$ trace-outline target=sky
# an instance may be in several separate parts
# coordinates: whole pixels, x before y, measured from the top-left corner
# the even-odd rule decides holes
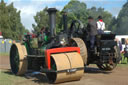
[[[14,7],[21,11],[21,21],[22,23],[25,27],[26,28],[30,30],[32,30],[32,24],[36,23],[35,22],[33,16],[35,16],[37,12],[41,11],[42,10],[47,6],[50,8],[51,7],[55,7],[59,10],[63,10],[61,9],[71,0],[3,0],[8,4],[9,4],[13,2],[14,3]],[[88,9],[89,8],[90,8],[94,6],[97,7],[101,7],[110,12],[113,16],[117,17],[119,12],[124,4],[128,1],[128,0],[78,0],[85,3],[86,3]]]

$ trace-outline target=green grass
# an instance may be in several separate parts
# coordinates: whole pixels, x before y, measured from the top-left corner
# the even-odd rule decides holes
[[[124,55],[122,53],[122,57],[123,55],[121,62],[120,60],[120,64],[117,65],[123,67],[125,67],[123,66],[128,67],[127,60],[127,58],[124,59]]]
[[[124,59],[124,56],[122,55],[123,56],[121,62],[123,64],[127,64],[127,58]]]
[[[0,85],[16,85],[17,82],[24,81],[26,79],[23,77],[19,77],[12,74],[11,73],[10,71],[0,71]]]
[[[19,84],[22,85],[22,84],[19,83],[26,81],[24,82],[28,81],[25,77],[17,76],[13,75],[10,71],[4,70],[0,70],[0,85],[15,85]],[[127,63],[127,59],[124,60],[124,56],[122,59],[122,63],[124,64],[118,64],[118,66],[124,68],[128,67],[128,64],[125,63]],[[8,55],[6,53],[2,55]],[[28,85],[29,84],[24,84],[24,85]]]
[[[124,68],[128,67],[128,64],[118,64],[119,67],[124,67]]]
[[[9,56],[9,53],[0,53],[0,56]]]

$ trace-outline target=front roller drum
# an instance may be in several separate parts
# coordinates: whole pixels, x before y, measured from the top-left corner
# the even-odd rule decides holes
[[[23,75],[27,70],[27,66],[28,64],[26,56],[27,56],[27,52],[25,46],[20,44],[21,43],[16,43],[12,45],[10,51],[10,62],[12,73],[14,73],[16,75]]]
[[[70,52],[72,53],[68,53],[52,54],[51,57],[51,67],[52,69],[57,71],[56,73],[52,72],[54,73],[47,73],[47,76],[50,82],[53,83],[60,83],[68,81],[79,80],[81,80],[79,79],[83,76],[84,72],[84,64],[82,58],[79,53],[75,52]],[[75,71],[70,72],[71,69]],[[82,69],[77,69],[77,68],[81,68]]]

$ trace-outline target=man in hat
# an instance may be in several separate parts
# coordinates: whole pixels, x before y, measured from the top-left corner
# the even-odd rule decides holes
[[[88,19],[88,23],[87,28],[90,39],[91,46],[89,47],[92,49],[94,49],[95,37],[97,34],[97,28],[96,23],[91,15],[90,17],[89,15]]]
[[[102,16],[98,16],[97,27],[98,34],[103,34],[105,29],[105,23],[103,21]]]

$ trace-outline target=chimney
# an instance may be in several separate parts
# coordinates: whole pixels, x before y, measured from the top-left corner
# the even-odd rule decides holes
[[[51,37],[54,37],[56,34],[56,28],[55,30],[56,24],[56,15],[57,9],[55,8],[50,8],[46,11],[48,11],[49,17],[49,21],[50,29],[50,33]]]
[[[64,30],[67,34],[68,31],[67,26],[67,12],[63,12],[63,22]]]

